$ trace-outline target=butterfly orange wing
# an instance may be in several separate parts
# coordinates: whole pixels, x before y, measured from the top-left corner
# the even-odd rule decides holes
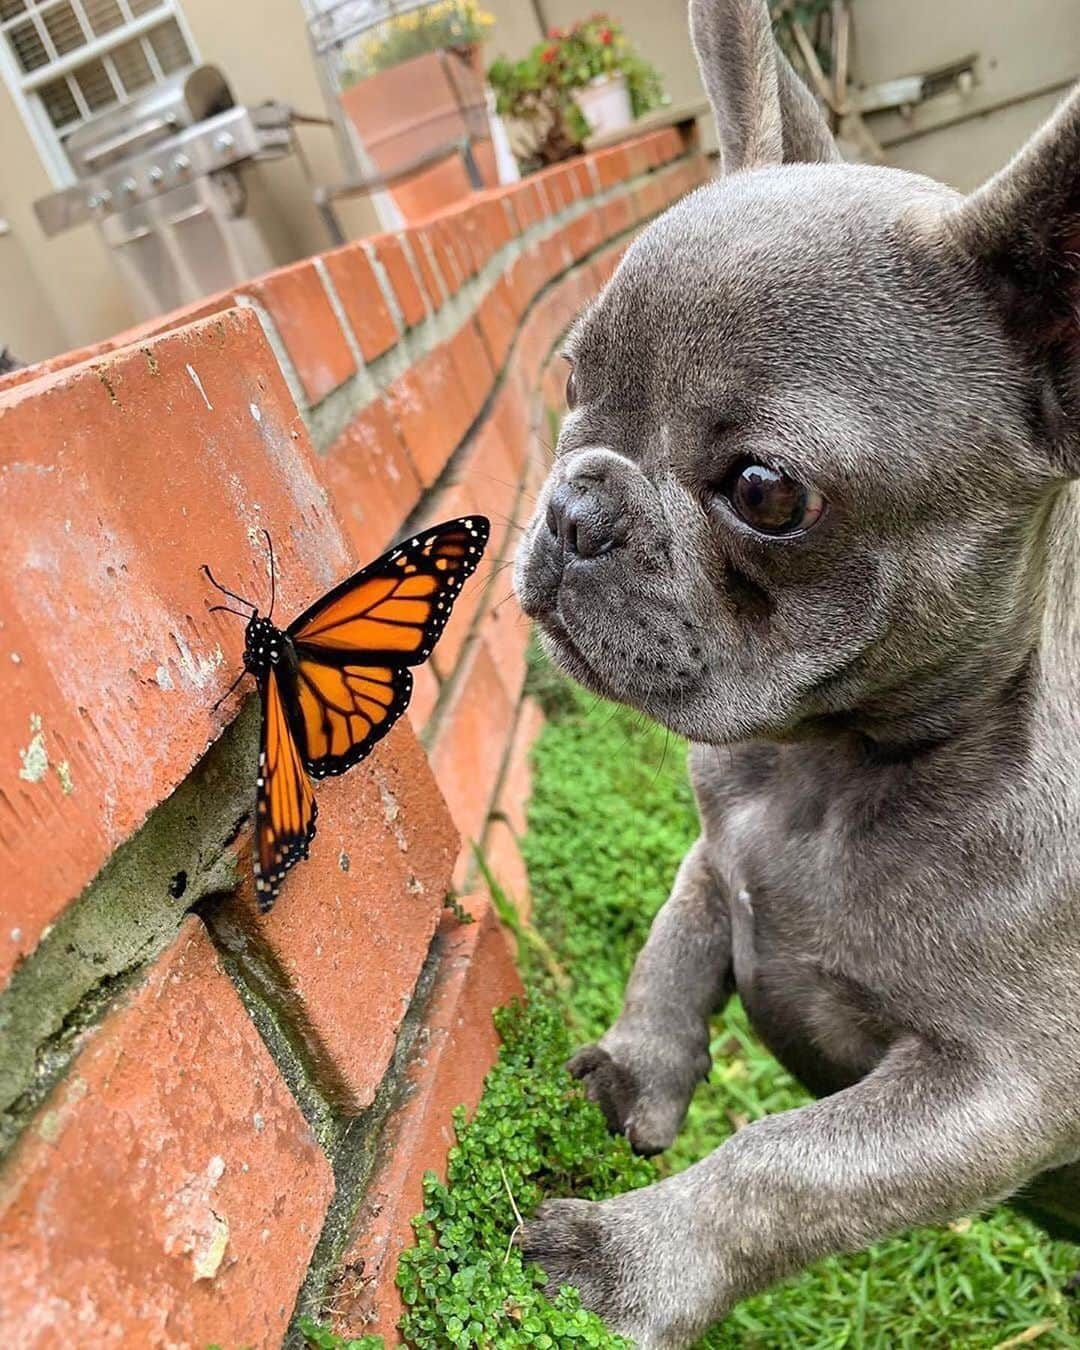
[[[490,532],[487,519],[475,515],[434,526],[393,549],[330,592],[295,621],[287,631],[297,657],[290,702],[292,722],[306,768],[316,777],[341,773],[364,758],[406,709],[413,689],[410,667],[426,660],[442,632],[462,585],[479,563]]]
[[[261,680],[263,714],[256,800],[256,838],[254,864],[257,902],[264,912],[271,908],[286,872],[300,859],[307,857],[310,843],[316,831],[317,804],[293,734],[276,671],[272,668]]]

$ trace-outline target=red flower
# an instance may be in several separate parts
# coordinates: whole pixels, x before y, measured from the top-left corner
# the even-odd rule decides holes
[[[545,64],[549,64],[557,58],[558,54],[558,48],[554,46],[550,46],[541,53],[541,59]]]
[[[562,40],[565,36],[565,32],[561,29],[557,27],[553,27],[549,29],[547,36],[553,40]]]
[[[604,28],[599,32],[598,36],[601,43],[605,45],[610,45],[613,40],[613,31],[609,28]]]

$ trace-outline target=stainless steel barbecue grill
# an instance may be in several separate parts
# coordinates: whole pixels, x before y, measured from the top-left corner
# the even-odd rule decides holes
[[[51,236],[93,219],[115,256],[140,317],[152,317],[269,269],[273,261],[257,222],[247,215],[242,170],[256,161],[280,156],[292,150],[292,109],[274,101],[255,107],[237,106],[220,70],[207,64],[182,73],[138,99],[93,120],[70,135],[65,149],[80,181],[34,203],[44,232]]]

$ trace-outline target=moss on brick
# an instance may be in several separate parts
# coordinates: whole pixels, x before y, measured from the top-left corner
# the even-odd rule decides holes
[[[334,1170],[336,1190],[304,1283],[298,1294],[285,1350],[297,1350],[307,1344],[354,1349],[352,1340],[337,1341],[314,1320],[314,1315],[328,1302],[365,1193],[366,1184],[377,1163],[380,1149],[394,1143],[383,1138],[383,1127],[406,1089],[406,1068],[424,1018],[442,954],[442,939],[437,932],[415,985],[409,1008],[399,1029],[394,1056],[372,1105],[358,1117],[336,1115],[320,1123],[324,1132],[321,1137]],[[357,1343],[362,1350],[382,1344],[377,1338],[365,1338]],[[291,1078],[285,1061],[267,1041],[289,1082]],[[303,1096],[299,1098],[301,1106],[307,1114]]]
[[[114,1000],[174,938],[186,913],[210,895],[231,890],[237,881],[233,842],[250,817],[258,719],[253,699],[183,783],[113,855],[95,879],[45,933],[34,952],[20,964],[0,999],[0,1156],[10,1149],[23,1126],[71,1061],[83,1031],[98,1021]]]

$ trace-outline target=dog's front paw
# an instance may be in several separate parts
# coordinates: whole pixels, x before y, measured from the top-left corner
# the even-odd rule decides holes
[[[567,1066],[571,1074],[583,1082],[586,1096],[598,1104],[611,1131],[625,1134],[635,1152],[647,1156],[661,1152],[673,1143],[697,1083],[708,1074],[710,1063],[706,1048],[682,1050],[675,1042],[659,1043],[653,1038],[633,1037],[613,1030],[599,1042],[585,1047],[572,1057]]]
[[[544,1202],[525,1226],[520,1241],[526,1260],[536,1262],[547,1276],[546,1291],[553,1298],[565,1284],[578,1289],[583,1306],[596,1313],[610,1330],[627,1338],[640,1350],[677,1350],[692,1343],[697,1327],[691,1326],[691,1306],[696,1300],[689,1287],[681,1289],[687,1274],[687,1252],[681,1251],[677,1262],[683,1273],[668,1268],[672,1247],[658,1231],[654,1233],[648,1212],[638,1215],[638,1198],[646,1192],[634,1192],[602,1202],[569,1199]]]

